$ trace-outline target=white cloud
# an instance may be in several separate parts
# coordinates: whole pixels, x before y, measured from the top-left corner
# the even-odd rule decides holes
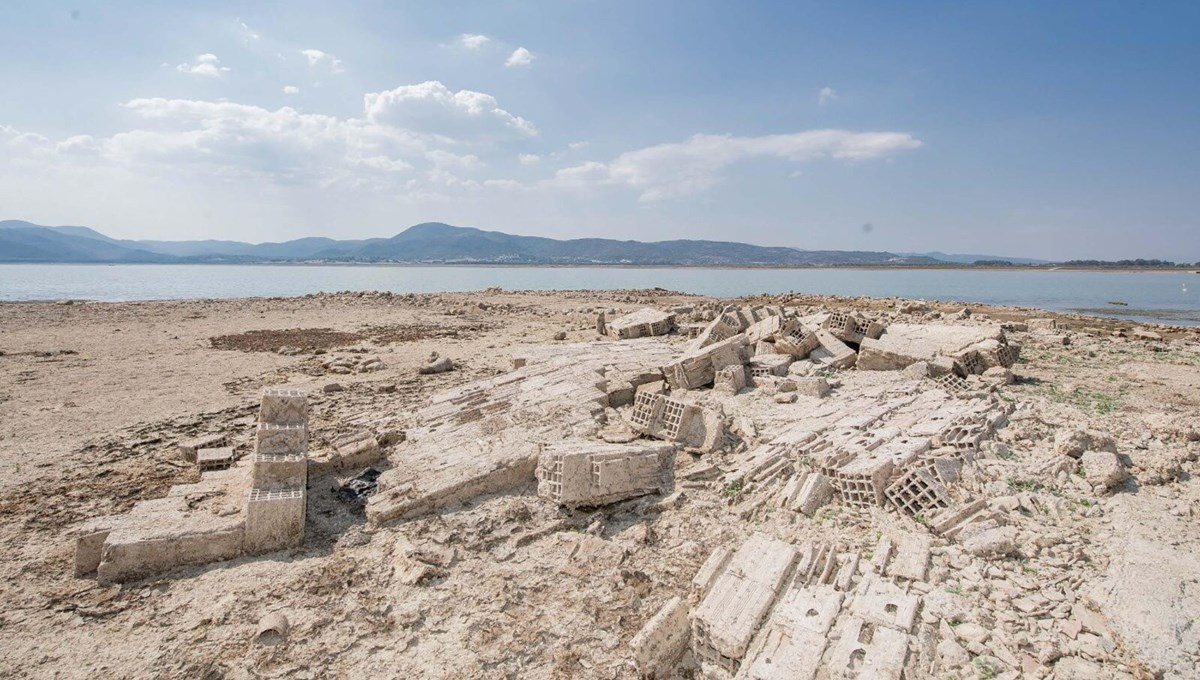
[[[818,94],[818,104],[823,105],[838,98],[838,95],[833,88],[826,86],[821,89]]]
[[[101,146],[91,135],[77,135],[68,138],[58,143],[55,147],[56,153],[63,154],[86,155],[95,155],[101,152]]]
[[[341,60],[331,54],[318,49],[310,49],[299,50],[300,52],[308,61],[310,67],[316,67],[322,64],[327,64],[331,72],[335,74],[345,72]]]
[[[509,68],[518,67],[529,67],[534,59],[534,55],[530,51],[524,47],[519,47],[511,53],[504,65]]]
[[[541,160],[540,155],[534,154],[523,153],[518,155],[518,160],[522,165],[531,166],[538,164]]]
[[[382,92],[365,94],[364,109],[367,120],[373,123],[397,126],[424,133],[454,137],[466,136],[472,138],[502,135],[524,137],[538,135],[537,129],[532,123],[499,107],[497,100],[488,94],[467,90],[452,91],[439,81],[429,81],[419,84],[403,86]]]
[[[885,157],[921,146],[922,142],[909,134],[898,132],[858,132],[830,129],[753,137],[698,134],[683,142],[662,144],[624,153],[608,163],[590,162],[558,171],[551,183],[564,186],[621,185],[640,191],[640,201],[650,202],[700,193],[716,185],[721,180],[721,172],[732,164],[755,158],[780,158],[794,163],[826,158],[859,161]]]
[[[298,87],[290,85],[282,87],[282,92],[290,95],[294,94],[298,94],[300,91]]]
[[[568,149],[573,151],[585,148],[591,143],[587,141],[576,141],[568,144]]]
[[[464,33],[459,36],[458,41],[458,45],[464,48],[472,50],[477,50],[492,41],[487,35]]]
[[[274,110],[234,102],[159,98],[133,99],[122,106],[140,121],[130,129],[105,137],[79,135],[58,140],[0,125],[0,158],[9,158],[66,174],[87,167],[123,173],[125,177],[174,182],[177,186],[226,185],[231,181],[248,186],[311,187],[377,191],[385,195],[403,190],[418,196],[451,188],[475,191],[484,185],[469,176],[488,167],[477,151],[494,151],[502,136],[519,141],[536,131],[532,124],[501,109],[489,94],[467,91],[453,92],[436,81],[364,96],[364,112],[355,118],[300,112],[288,106]]]
[[[215,54],[207,53],[198,55],[192,63],[186,63],[177,65],[176,70],[183,73],[213,77],[218,77],[232,69],[220,65],[220,60]]]
[[[247,25],[247,24],[239,18],[237,20],[238,27],[243,37],[245,42],[255,41],[260,39],[260,34]]]

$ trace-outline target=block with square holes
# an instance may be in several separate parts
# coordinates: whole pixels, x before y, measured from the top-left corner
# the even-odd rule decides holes
[[[307,452],[307,445],[308,437],[307,426],[303,424],[279,424],[264,422],[259,422],[257,427],[255,453],[274,454],[302,454]]]
[[[247,496],[244,545],[247,553],[256,554],[276,551],[303,544],[306,509],[306,499],[304,488],[278,489],[256,489],[250,490]]]
[[[306,424],[308,420],[308,411],[307,394],[303,391],[297,389],[281,388],[265,388],[262,393],[259,415],[260,422],[284,425],[295,425]]]
[[[886,497],[901,511],[911,516],[928,515],[940,509],[950,507],[952,500],[944,484],[930,471],[923,468],[917,467],[908,470],[884,490]]]
[[[595,507],[643,495],[669,491],[673,486],[675,445],[663,442],[638,442],[622,444],[578,440],[540,444],[537,472],[539,496],[568,507]]]

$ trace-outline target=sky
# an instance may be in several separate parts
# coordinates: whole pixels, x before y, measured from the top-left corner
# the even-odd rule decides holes
[[[51,225],[87,225],[117,238],[277,241],[308,236],[385,237],[427,220],[552,238],[715,239],[804,248],[974,253],[1053,259],[1141,257],[1200,262],[1200,2],[750,2],[581,0],[446,2],[245,2],[160,3],[6,0],[0,20],[0,217]]]

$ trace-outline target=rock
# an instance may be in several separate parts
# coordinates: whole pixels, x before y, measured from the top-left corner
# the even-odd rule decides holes
[[[773,399],[775,403],[786,404],[795,403],[798,399],[796,392],[782,392],[774,395]]]
[[[345,388],[339,383],[334,382],[326,384],[322,388],[322,393],[332,393],[344,391]]]
[[[1119,457],[1115,453],[1104,451],[1085,451],[1081,457],[1081,465],[1083,469],[1084,478],[1094,486],[1102,486],[1107,490],[1122,483],[1128,478],[1129,474]]]
[[[1132,330],[1131,337],[1138,339],[1156,341],[1160,341],[1164,338],[1159,333],[1142,328]]]
[[[970,656],[966,649],[954,640],[948,639],[944,639],[937,645],[937,652],[942,665],[946,669],[962,667],[970,663]]]
[[[905,377],[913,379],[922,379],[930,377],[930,366],[928,362],[924,361],[918,361],[904,368],[902,372]]]
[[[983,378],[990,383],[1001,385],[1010,385],[1014,383],[1015,379],[1011,370],[1000,366],[996,366],[986,370],[983,374]]]
[[[789,367],[788,374],[792,376],[801,377],[809,375],[816,367],[815,363],[807,359],[803,359],[793,362]]]
[[[828,394],[830,390],[830,386],[827,380],[822,377],[812,377],[808,378],[798,378],[792,381],[795,385],[795,393],[810,397],[820,398]]]
[[[562,341],[566,339],[567,335],[566,331],[560,331],[555,333],[553,337],[554,341]]]
[[[418,374],[435,374],[447,372],[454,369],[454,365],[452,361],[449,357],[442,357],[434,360],[430,363],[418,369]]]
[[[986,558],[996,558],[1006,556],[1016,550],[1017,529],[1015,527],[1004,526],[984,530],[971,536],[963,541],[963,548],[969,553],[976,556]]]
[[[1070,429],[1059,431],[1055,437],[1054,446],[1057,454],[1078,458],[1086,451],[1104,451],[1113,453],[1117,451],[1114,439],[1106,433],[1092,430]]]

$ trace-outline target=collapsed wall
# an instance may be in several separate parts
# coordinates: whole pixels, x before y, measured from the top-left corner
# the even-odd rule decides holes
[[[139,501],[128,514],[93,519],[77,530],[74,570],[77,576],[94,576],[103,583],[120,582],[148,576],[182,566],[231,559],[243,554],[262,554],[300,545],[304,540],[307,470],[307,397],[302,391],[269,389],[263,391],[251,465],[229,464],[223,469],[202,471],[200,483],[173,486],[164,498]],[[195,460],[203,467],[203,448]]]

